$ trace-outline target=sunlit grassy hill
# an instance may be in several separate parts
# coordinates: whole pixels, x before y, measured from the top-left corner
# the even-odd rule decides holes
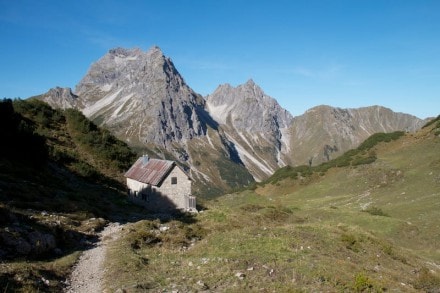
[[[376,135],[357,150],[351,151],[336,161],[316,167],[287,168],[276,173],[273,177],[249,190],[224,196],[204,203],[207,209],[186,221],[142,221],[132,225],[121,240],[113,245],[107,261],[107,287],[112,290],[122,288],[128,292],[167,291],[270,292],[440,292],[440,121],[438,119],[415,134],[400,133],[387,135]]]

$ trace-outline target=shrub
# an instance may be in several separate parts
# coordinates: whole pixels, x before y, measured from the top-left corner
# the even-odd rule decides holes
[[[382,292],[383,290],[373,283],[368,276],[366,276],[363,272],[356,274],[355,278],[355,282],[353,288],[355,292]]]
[[[78,161],[78,162],[73,163],[72,168],[77,174],[85,178],[92,179],[99,179],[100,177],[99,173],[94,169],[94,167],[82,161]]]
[[[391,244],[388,244],[386,243],[382,245],[382,251],[387,255],[391,257],[392,259],[397,260],[405,264],[407,264],[407,260],[406,259],[403,255],[398,253]]]
[[[352,166],[356,166],[361,165],[368,164],[372,163],[376,161],[376,156],[369,156],[365,157],[358,157],[354,158],[352,162],[351,163]]]
[[[330,161],[321,164],[317,166],[307,166],[303,165],[294,167],[288,166],[276,170],[274,174],[264,182],[261,184],[268,183],[275,184],[284,179],[290,178],[294,180],[298,178],[298,176],[308,177],[316,173],[322,175],[331,168],[336,167],[342,167],[355,166],[372,163],[376,161],[376,153],[372,148],[381,142],[388,142],[399,138],[404,135],[404,132],[400,131],[389,133],[378,133],[374,134],[364,141],[358,148],[350,150],[338,157]]]
[[[437,124],[440,124],[440,115],[437,116],[437,117],[427,122],[422,128],[424,128],[428,127],[433,124],[437,122],[439,123]],[[440,125],[438,125],[436,126],[440,127]]]
[[[135,154],[131,150],[126,143],[119,140],[115,137],[107,130],[100,129],[92,122],[85,117],[82,113],[77,110],[71,109],[66,109],[65,113],[68,125],[71,130],[72,136],[75,141],[90,152],[96,157],[105,162],[106,165],[112,165],[122,171],[128,169],[135,158]]]
[[[423,268],[419,271],[418,276],[413,285],[415,289],[424,290],[422,291],[429,292],[438,292],[438,291],[440,287],[440,277],[433,274],[426,268]]]
[[[161,242],[162,241],[160,237],[158,237],[158,235],[152,231],[148,231],[142,230],[144,231],[137,231],[133,233],[132,233],[128,236],[128,240],[130,244],[131,248],[136,250],[141,248],[145,246],[153,246]]]
[[[382,216],[389,217],[389,215],[383,212],[382,209],[381,209],[377,207],[373,206],[368,208],[362,211],[365,212],[366,212],[372,215],[378,216]]]
[[[357,238],[352,234],[342,234],[341,237],[341,239],[347,249],[357,252],[359,251],[359,243]]]
[[[256,212],[264,208],[264,207],[261,206],[256,204],[246,204],[242,206],[239,208],[246,212]]]
[[[264,218],[270,222],[283,222],[285,221],[292,215],[293,211],[287,207],[279,206],[275,207],[269,207],[264,213]]]
[[[365,140],[358,148],[358,150],[368,150],[372,148],[381,142],[389,142],[393,140],[396,140],[404,135],[404,131],[395,131],[397,132],[387,133],[378,133],[374,134]]]

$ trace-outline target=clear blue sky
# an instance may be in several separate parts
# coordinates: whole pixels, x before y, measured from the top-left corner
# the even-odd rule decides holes
[[[378,104],[423,118],[440,114],[440,1],[407,0],[304,0],[299,1],[213,0],[125,1],[87,0],[0,0],[0,97],[27,97],[43,93],[55,86],[74,87],[86,73],[90,65],[112,48],[117,47],[149,49],[153,45],[159,46],[166,56],[170,57],[189,85],[197,92],[204,95],[212,93],[219,84],[228,83],[234,86],[244,83],[251,78],[295,116],[301,114],[307,109],[322,104],[350,108]]]

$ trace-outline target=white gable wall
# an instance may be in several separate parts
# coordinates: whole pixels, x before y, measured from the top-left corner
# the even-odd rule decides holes
[[[165,195],[175,204],[177,208],[185,209],[188,208],[187,203],[187,197],[191,195],[191,181],[183,171],[179,167],[175,166],[170,173],[165,179],[157,190],[164,195]],[[177,180],[176,184],[172,184],[172,180],[173,176]]]

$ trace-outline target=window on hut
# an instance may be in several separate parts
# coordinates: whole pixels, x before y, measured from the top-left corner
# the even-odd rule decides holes
[[[177,184],[177,177],[171,177],[171,184]]]

